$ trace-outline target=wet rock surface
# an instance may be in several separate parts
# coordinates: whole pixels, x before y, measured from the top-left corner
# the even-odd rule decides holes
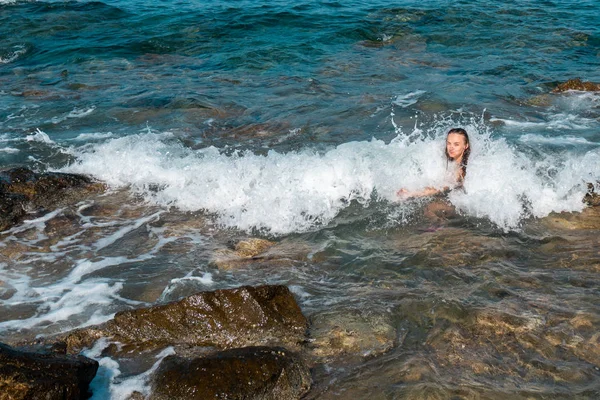
[[[463,398],[558,399],[567,398],[596,399],[600,389],[600,336],[596,329],[600,320],[595,310],[568,312],[560,305],[550,304],[542,299],[532,300],[495,283],[480,289],[496,299],[496,306],[482,309],[457,300],[440,301],[418,297],[405,298],[395,311],[403,339],[392,350],[367,362],[354,370],[350,369],[330,388],[326,382],[327,371],[320,371],[314,378],[318,385],[308,394],[307,399],[368,398],[387,399],[393,392],[394,398],[421,398],[444,399]]]
[[[600,194],[596,193],[595,187],[593,183],[587,183],[587,186],[588,190],[586,194],[583,199],[583,202],[590,206],[600,206]],[[596,184],[600,185],[600,182]]]
[[[220,249],[216,251],[213,260],[219,269],[226,270],[232,270],[244,266],[257,260],[262,259],[261,254],[277,243],[266,240],[257,238],[249,238],[249,239],[238,241],[233,247],[233,249]]]
[[[583,81],[579,78],[574,78],[576,79],[571,79],[558,85],[553,90],[553,92],[558,93],[570,90],[583,91],[600,91],[600,83],[591,82],[587,81]]]
[[[98,368],[98,362],[83,356],[69,356],[53,353],[46,353],[22,351],[0,343],[0,399],[41,399],[48,400],[59,399],[63,400],[88,398],[88,386],[94,377]]]
[[[214,251],[210,261],[221,270],[225,271],[259,267],[288,268],[299,263],[307,262],[307,256],[312,251],[308,244],[301,242],[284,241],[275,242],[259,238],[250,237],[229,244],[229,248],[220,248]]]
[[[0,300],[7,300],[11,298],[16,292],[16,290],[13,286],[6,282],[2,280],[0,280]]]
[[[0,230],[7,229],[23,220],[27,214],[32,212],[47,211],[70,204],[74,203],[85,198],[91,194],[103,191],[106,186],[86,176],[73,174],[53,173],[37,173],[25,168],[14,168],[0,172]]]
[[[177,356],[168,356],[162,362],[152,380],[152,391],[151,400],[184,399],[236,399],[287,400],[298,399],[308,392],[311,382],[310,372],[308,368],[297,355],[281,347],[247,347],[219,352],[207,357],[188,359]]]
[[[108,337],[121,343],[126,351],[132,348],[147,349],[156,348],[176,344],[186,344],[200,346],[213,346],[219,348],[229,348],[253,345],[280,344],[295,346],[305,340],[307,321],[288,288],[284,286],[263,286],[255,287],[245,286],[239,288],[199,293],[171,303],[117,313],[113,319],[104,324],[74,331],[64,337],[69,353],[79,352],[83,347],[90,347],[93,342],[102,337]]]
[[[395,328],[386,316],[365,311],[357,310],[341,310],[333,312],[324,312],[310,317],[310,330],[312,354],[319,358],[330,359],[337,357],[347,356],[372,357],[383,354],[393,348],[396,339],[397,333]]]

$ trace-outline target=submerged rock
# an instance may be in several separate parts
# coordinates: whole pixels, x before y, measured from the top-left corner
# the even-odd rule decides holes
[[[553,90],[554,93],[558,93],[563,92],[570,90],[585,91],[600,91],[600,83],[591,82],[583,81],[579,78],[569,79],[568,81],[561,83],[555,88]]]
[[[389,319],[384,316],[355,310],[347,312],[325,312],[311,317],[311,324],[310,335],[312,339],[313,354],[318,357],[330,357],[347,355],[364,357],[381,355],[394,347],[397,334],[396,330]]]
[[[152,379],[152,393],[150,400],[182,399],[189,400],[198,399],[291,400],[300,398],[310,390],[311,380],[310,371],[298,356],[284,348],[276,347],[247,347],[219,352],[203,358],[188,359],[177,356],[169,356],[164,359]]]
[[[280,268],[290,267],[298,263],[303,263],[307,261],[314,248],[308,243],[297,240],[284,240],[277,242],[256,238],[249,238],[244,240],[239,241],[229,248],[222,248],[215,251],[212,258],[212,262],[221,270],[234,270],[249,267],[269,267]]]
[[[586,231],[591,231],[600,229],[600,207],[586,207],[580,212],[570,212],[552,213],[545,217],[540,219],[540,223],[546,228],[551,230],[554,234],[558,234],[562,235],[566,232],[578,232],[583,235]],[[591,239],[596,239],[592,235]]]
[[[249,258],[247,257],[254,257],[276,244],[275,243],[264,239],[253,238],[251,239],[238,242],[235,246],[235,253],[241,257]]]
[[[250,239],[240,241],[236,243],[233,250],[229,249],[220,249],[216,251],[213,260],[219,269],[226,270],[236,269],[256,259],[261,258],[260,255],[277,243],[257,238],[248,238]]]
[[[0,172],[0,230],[7,229],[23,220],[28,212],[34,212],[53,209],[74,203],[85,198],[91,194],[103,191],[106,187],[102,183],[95,181],[89,177],[75,174],[53,173],[37,173],[25,168],[14,168]]]
[[[187,297],[179,301],[151,307],[118,312],[113,319],[101,325],[76,330],[63,337],[70,354],[79,352],[83,347],[90,347],[98,338],[107,337],[122,344],[124,351],[135,349],[149,349],[180,344],[200,346],[213,346],[221,349],[254,345],[279,344],[295,346],[304,341],[307,328],[307,321],[288,288],[284,286],[275,285],[254,287],[246,286],[232,289],[203,292]]]
[[[16,292],[16,290],[13,286],[6,282],[2,280],[0,280],[0,300],[7,300],[11,298]]]
[[[88,387],[95,375],[99,366],[98,362],[83,356],[71,356],[49,353],[38,353],[18,350],[0,343],[0,399],[38,399],[53,400],[84,399],[89,397]]]

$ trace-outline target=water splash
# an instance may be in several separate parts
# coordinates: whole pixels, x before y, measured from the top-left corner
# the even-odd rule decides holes
[[[116,187],[127,187],[153,204],[188,211],[202,211],[216,215],[217,222],[223,226],[246,230],[258,229],[271,234],[279,235],[316,229],[330,222],[353,201],[368,207],[373,200],[402,205],[395,192],[400,188],[418,190],[428,186],[441,188],[445,185],[446,163],[443,154],[445,133],[451,124],[441,118],[433,128],[417,128],[406,134],[397,129],[398,136],[388,143],[380,140],[349,142],[322,152],[309,149],[286,153],[270,151],[265,155],[236,151],[232,153],[213,147],[195,150],[184,147],[169,133],[148,133],[113,139],[103,143],[71,150],[78,160],[62,171],[90,174]],[[470,132],[472,150],[464,192],[454,191],[449,199],[462,212],[470,216],[487,219],[505,230],[516,229],[524,218],[544,216],[553,211],[580,211],[583,207],[581,200],[586,190],[583,182],[596,179],[600,165],[598,148],[582,154],[566,151],[559,154],[543,152],[535,159],[503,138],[494,138],[488,128],[477,120],[462,125]]]

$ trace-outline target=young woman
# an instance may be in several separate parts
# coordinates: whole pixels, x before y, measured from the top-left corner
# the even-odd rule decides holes
[[[454,188],[461,187],[465,178],[468,160],[470,153],[470,146],[469,137],[466,131],[462,128],[453,128],[448,131],[446,141],[445,155],[447,162],[447,169],[449,169],[449,163],[452,162],[452,166],[455,172],[453,178],[455,182]],[[419,192],[411,192],[403,188],[398,191],[397,195],[402,198],[419,197],[428,196],[447,191],[451,187],[445,187],[441,190],[433,187],[427,187]]]

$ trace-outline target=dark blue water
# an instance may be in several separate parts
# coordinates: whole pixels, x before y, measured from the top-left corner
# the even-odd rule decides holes
[[[600,14],[598,2],[547,2],[521,1],[494,3],[475,1],[448,4],[444,2],[308,2],[231,2],[155,3],[118,1],[114,2],[4,2],[0,9],[1,65],[0,130],[11,138],[41,129],[56,141],[72,138],[83,131],[113,132],[121,137],[148,125],[157,130],[175,130],[190,140],[220,146],[247,142],[249,136],[240,127],[269,123],[275,131],[302,127],[311,132],[315,145],[378,137],[390,140],[392,134],[388,111],[394,98],[420,89],[427,92],[416,107],[395,111],[404,118],[418,114],[428,123],[436,113],[460,108],[478,115],[485,111],[502,118],[545,120],[537,108],[523,105],[532,95],[546,92],[554,83],[575,77],[599,81],[598,63]],[[57,120],[75,110],[91,108],[95,110],[85,118]],[[23,155],[3,155],[4,163],[25,162]],[[286,149],[306,145],[287,142],[279,147]],[[258,140],[273,147],[270,137]],[[204,122],[212,118],[215,122],[208,127]],[[405,129],[413,123],[401,121]],[[580,133],[593,136],[588,130]]]
[[[0,0],[0,166],[90,173],[110,186],[109,194],[25,223],[0,235],[0,278],[14,294],[0,299],[0,336],[47,334],[107,320],[116,310],[178,298],[196,291],[250,284],[280,283],[292,286],[307,316],[332,311],[349,314],[359,309],[387,317],[399,333],[395,348],[384,357],[356,365],[316,367],[314,398],[339,398],[344,392],[363,399],[374,393],[382,398],[563,398],[573,393],[588,400],[599,390],[597,329],[599,319],[598,213],[581,203],[589,182],[600,181],[600,92],[551,92],[561,82],[574,78],[600,83],[600,2],[596,1],[344,1],[161,1],[53,2]],[[449,194],[450,216],[441,217],[435,201],[399,201],[398,188],[420,189],[440,183],[445,132],[455,126],[464,126],[471,136],[472,150],[464,192]],[[489,314],[491,320],[514,316],[530,322],[512,331],[516,351],[495,352],[472,340],[461,362],[434,346],[437,332],[474,332],[489,343],[501,340],[478,331]],[[226,270],[216,260],[234,241],[257,235],[277,242],[273,257],[288,263]],[[136,376],[95,382],[98,397],[123,398],[148,383]],[[396,375],[413,363],[434,366],[415,382]],[[509,371],[480,374],[490,355],[508,366],[534,359]],[[105,357],[102,369],[115,372],[115,361]]]

